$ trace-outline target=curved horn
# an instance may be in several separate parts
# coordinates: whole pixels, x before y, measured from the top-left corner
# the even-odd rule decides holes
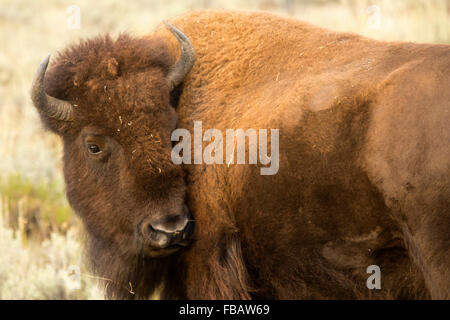
[[[195,53],[191,43],[187,36],[174,26],[164,20],[163,22],[165,25],[177,39],[180,45],[180,56],[177,62],[172,66],[171,70],[168,75],[167,80],[170,90],[172,90],[182,82],[191,69],[195,61]]]
[[[49,63],[50,55],[43,60],[37,69],[35,74],[33,80],[31,91],[31,98],[36,108],[42,112],[49,117],[59,120],[66,121],[73,121],[73,107],[71,103],[67,101],[61,100],[50,96],[45,93],[44,85],[44,81],[45,73]]]

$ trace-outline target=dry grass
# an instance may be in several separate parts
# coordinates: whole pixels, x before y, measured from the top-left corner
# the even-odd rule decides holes
[[[86,272],[82,262],[82,254],[81,243],[77,234],[79,230],[73,226],[69,227],[64,233],[53,231],[48,232],[46,237],[39,242],[30,238],[27,230],[24,206],[27,203],[23,200],[19,201],[18,218],[18,224],[15,229],[8,227],[9,219],[15,218],[10,212],[4,198],[0,198],[0,244],[1,252],[0,275],[0,299],[101,299],[103,296],[101,291],[93,279],[82,275],[79,282],[70,273],[74,265],[83,272]]]
[[[42,58],[51,53],[80,38],[108,32],[114,35],[122,31],[128,31],[138,35],[147,33],[162,20],[188,10],[206,8],[227,8],[253,10],[266,10],[291,16],[336,30],[349,31],[380,39],[443,43],[450,43],[450,0],[405,0],[401,1],[383,0],[376,1],[360,0],[322,0],[318,1],[298,0],[231,0],[227,1],[209,0],[193,1],[171,0],[161,1],[153,0],[119,1],[99,0],[95,1],[83,0],[75,1],[52,0],[46,1],[0,0],[0,101],[0,299],[76,299],[99,298],[101,294],[89,277],[82,277],[82,288],[70,291],[67,286],[68,265],[82,265],[80,243],[77,233],[80,223],[73,215],[65,200],[61,172],[61,147],[57,137],[43,131],[30,101],[28,93],[33,72]],[[67,29],[67,8],[75,3],[81,10],[81,29]],[[374,22],[374,9],[367,9],[372,5],[377,5],[381,13],[378,27]]]

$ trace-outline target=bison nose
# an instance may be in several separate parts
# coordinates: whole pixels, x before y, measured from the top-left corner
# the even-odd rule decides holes
[[[189,243],[189,236],[191,235],[193,227],[193,222],[188,212],[176,215],[169,215],[153,220],[144,221],[141,225],[141,232],[144,242],[155,248],[161,248],[161,249],[173,246],[187,246]]]

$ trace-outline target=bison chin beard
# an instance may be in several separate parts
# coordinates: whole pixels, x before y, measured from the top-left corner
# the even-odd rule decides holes
[[[99,280],[100,284],[104,283],[105,294],[105,298],[110,299],[148,299],[155,297],[161,299],[186,299],[184,280],[184,255],[182,251],[176,252],[167,256],[155,258],[150,257],[146,254],[131,254],[109,242],[105,242],[88,233],[87,242],[87,257],[90,263],[91,270]]]
[[[180,250],[182,248],[180,247],[168,247],[170,248],[156,250],[152,250],[146,249],[148,250],[143,251],[142,256],[150,258],[164,258]]]

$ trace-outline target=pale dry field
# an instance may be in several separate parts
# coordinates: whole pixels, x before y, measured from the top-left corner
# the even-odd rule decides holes
[[[42,130],[37,114],[31,104],[28,93],[34,71],[41,59],[50,53],[54,53],[74,41],[106,32],[116,35],[124,30],[138,36],[148,33],[162,20],[189,10],[208,8],[226,8],[246,10],[264,10],[287,16],[291,16],[331,29],[358,33],[378,39],[441,43],[450,43],[450,0],[404,0],[400,1],[384,0],[373,1],[361,0],[242,0],[199,0],[131,1],[86,0],[74,1],[52,0],[44,1],[0,0],[0,299],[102,299],[102,294],[83,266],[82,259],[80,223],[69,208],[65,199],[61,171],[61,146],[57,137]],[[81,286],[78,290],[72,287],[75,278],[69,274],[73,265],[81,269]],[[73,28],[72,12],[69,8],[75,4],[80,10],[80,29]]]

